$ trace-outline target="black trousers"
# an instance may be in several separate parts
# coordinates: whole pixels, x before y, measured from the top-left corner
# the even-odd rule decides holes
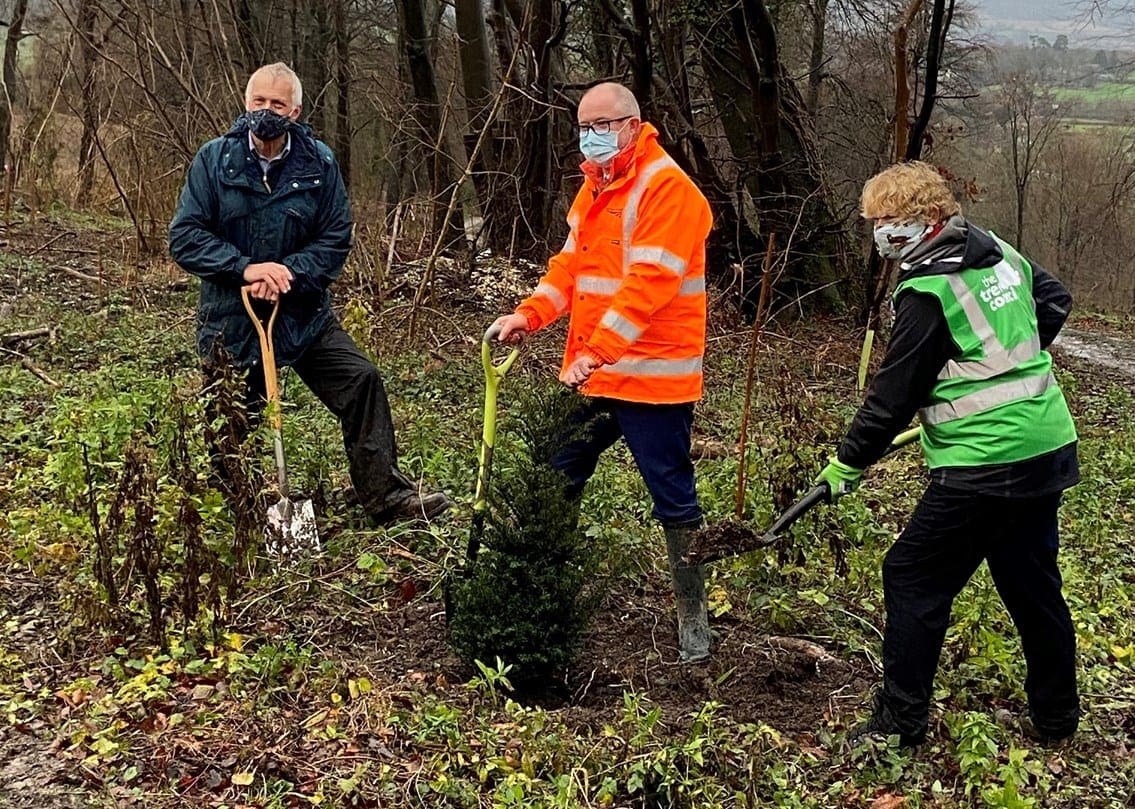
[[[369,513],[376,514],[399,503],[414,491],[414,487],[397,468],[397,454],[390,408],[381,377],[376,367],[358,348],[354,341],[337,323],[332,323],[292,366],[299,377],[322,403],[336,416],[341,425],[351,480],[360,505]],[[243,428],[246,432],[254,428],[264,407],[266,396],[263,366],[259,362],[248,369],[246,380],[246,404],[249,420]],[[206,382],[217,377],[215,367],[206,364]]]
[[[876,712],[910,739],[922,739],[927,729],[932,686],[954,599],[984,559],[987,563],[995,585],[1019,633],[1027,666],[1025,688],[1034,725],[1044,734],[1058,738],[1075,732],[1080,714],[1075,671],[1075,634],[1057,563],[1059,493],[1033,498],[1009,498],[985,496],[930,484],[905,530],[888,552],[883,567],[886,625],[883,649],[884,683],[877,697]]]

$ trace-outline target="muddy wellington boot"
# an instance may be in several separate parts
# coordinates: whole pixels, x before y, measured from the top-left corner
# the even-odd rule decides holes
[[[704,565],[690,565],[682,563],[682,557],[688,549],[693,533],[705,526],[704,521],[686,526],[664,528],[667,543],[668,557],[677,607],[680,662],[688,663],[704,660],[709,657],[710,637],[704,576]]]

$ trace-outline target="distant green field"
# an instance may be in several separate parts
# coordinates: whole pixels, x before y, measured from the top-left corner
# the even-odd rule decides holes
[[[1114,102],[1128,102],[1135,103],[1135,83],[1102,83],[1093,88],[1050,87],[1052,97],[1058,101],[1072,101],[1095,104]]]

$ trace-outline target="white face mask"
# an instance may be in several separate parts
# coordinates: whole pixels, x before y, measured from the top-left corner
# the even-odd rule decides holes
[[[929,223],[918,221],[881,224],[874,227],[874,240],[880,254],[883,258],[898,260],[907,257],[931,230]]]

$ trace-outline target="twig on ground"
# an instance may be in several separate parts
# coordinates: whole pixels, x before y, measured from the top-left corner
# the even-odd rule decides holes
[[[42,337],[52,337],[52,331],[50,327],[40,327],[32,329],[0,335],[0,344],[9,345],[22,341],[36,339]]]
[[[59,266],[57,269],[62,272],[78,279],[89,282],[102,285],[102,279],[96,276],[93,276],[65,266]]]
[[[73,235],[70,231],[62,231],[43,244],[33,249],[25,255],[25,258],[30,257],[46,249],[64,236]]]
[[[26,355],[14,350],[0,346],[0,351],[15,357],[19,359],[21,365],[35,376],[53,388],[63,387],[60,383],[51,378],[46,372],[34,365],[30,359]]]

